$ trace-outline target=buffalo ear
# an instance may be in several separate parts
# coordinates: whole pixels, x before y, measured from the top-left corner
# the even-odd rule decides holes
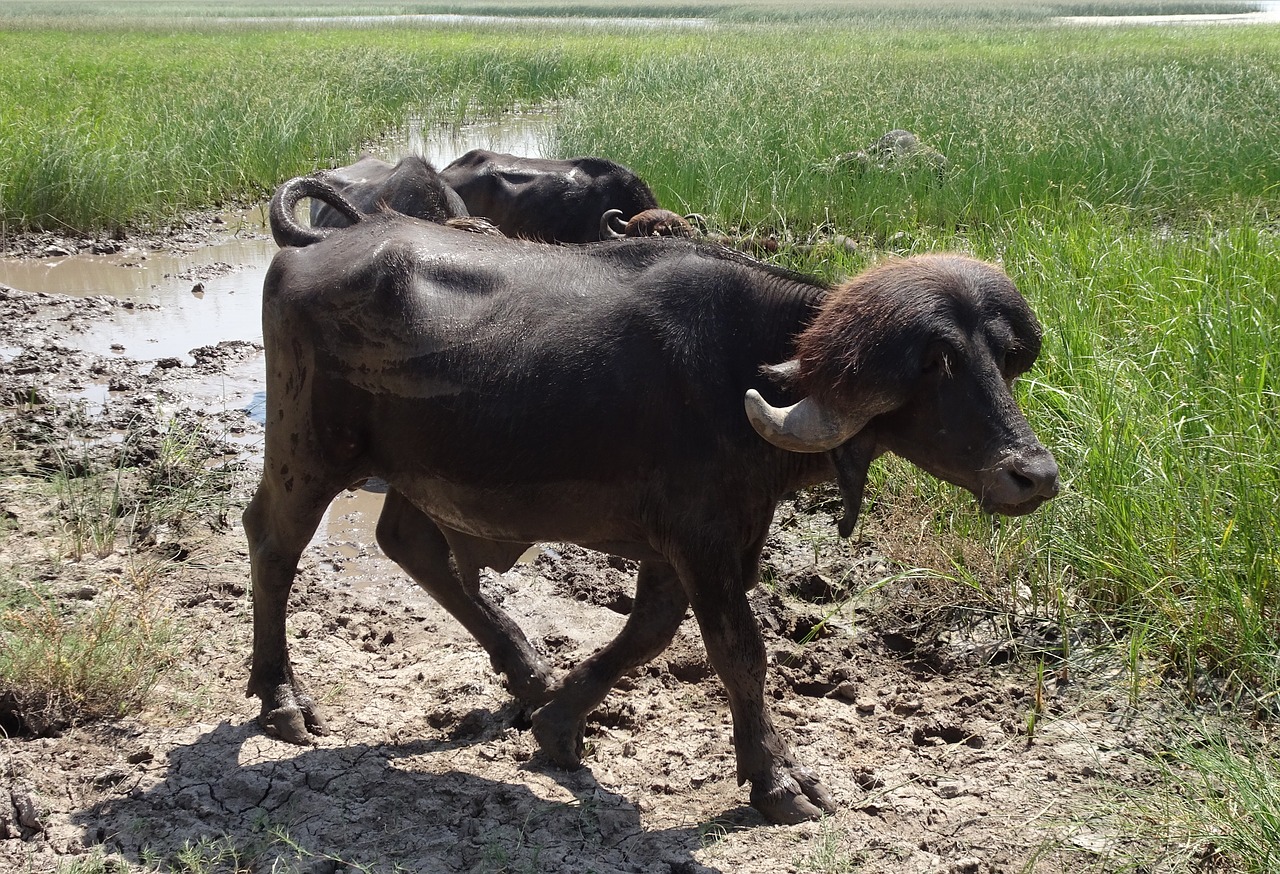
[[[774,387],[784,390],[791,388],[795,385],[799,372],[799,362],[796,358],[791,360],[771,365],[764,365],[760,367],[760,371]]]

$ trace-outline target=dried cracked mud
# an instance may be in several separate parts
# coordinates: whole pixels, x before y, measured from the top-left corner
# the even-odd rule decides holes
[[[836,538],[831,493],[804,493],[780,506],[765,557],[765,581],[751,596],[770,651],[769,696],[775,720],[801,760],[822,775],[840,810],[824,821],[788,827],[769,825],[746,804],[747,789],[735,783],[728,704],[690,617],[667,652],[623,680],[589,722],[584,768],[569,772],[543,762],[526,724],[477,644],[377,550],[372,535],[377,493],[344,493],[301,563],[288,621],[294,665],[324,705],[332,733],[307,749],[265,735],[244,692],[250,643],[249,563],[239,516],[255,484],[263,428],[241,410],[210,403],[226,373],[261,370],[261,346],[237,336],[168,361],[81,352],[66,337],[128,314],[129,302],[0,288],[0,431],[15,462],[0,491],[3,580],[40,579],[62,606],[87,608],[127,588],[180,628],[181,655],[139,712],[22,734],[9,719],[0,772],[0,871],[55,873],[92,859],[110,871],[644,872],[654,874],[884,871],[957,874],[1110,870],[1121,832],[1105,796],[1147,782],[1160,733],[1134,714],[1106,664],[1037,683],[1037,638],[1044,626],[1010,619],[961,627],[950,614],[902,611],[916,581],[881,582],[902,566],[895,542],[917,523],[872,512],[852,542]],[[63,506],[35,481],[68,458],[102,468],[149,464],[175,431],[198,435],[209,468],[226,474],[218,499],[109,552],[69,558]],[[634,569],[629,562],[549,543],[525,563],[483,582],[560,672],[577,663],[619,629],[630,606]],[[89,242],[36,240],[10,256],[34,258]],[[85,405],[85,386],[104,386],[105,401]],[[1029,715],[1043,707],[1030,737]]]

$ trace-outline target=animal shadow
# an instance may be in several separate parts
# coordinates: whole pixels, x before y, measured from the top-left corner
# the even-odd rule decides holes
[[[707,840],[711,824],[646,831],[634,803],[600,786],[587,769],[567,773],[529,763],[520,770],[545,775],[568,791],[546,799],[525,784],[495,781],[456,769],[441,770],[439,762],[459,749],[456,740],[298,748],[264,735],[255,724],[222,723],[170,749],[164,773],[123,796],[102,801],[73,815],[72,820],[84,829],[84,842],[154,870],[281,871],[314,874],[343,871],[441,873],[492,871],[624,871],[716,874],[691,856]]]

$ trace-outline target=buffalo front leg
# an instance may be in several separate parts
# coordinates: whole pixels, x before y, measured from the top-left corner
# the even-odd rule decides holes
[[[699,624],[710,662],[726,689],[730,705],[739,784],[751,782],[750,804],[773,823],[791,824],[814,819],[836,810],[832,797],[813,772],[798,763],[788,745],[775,728],[765,704],[766,653],[757,621],[746,597],[746,579],[755,580],[753,565],[748,576],[739,571],[733,560],[717,565],[710,563],[682,570],[682,579]]]
[[[685,615],[688,602],[678,578],[669,564],[647,561],[640,564],[633,608],[622,630],[617,637],[586,660],[567,675],[552,700],[532,715],[533,732],[544,753],[557,765],[568,768],[579,767],[587,715],[604,700],[611,688],[626,671],[650,661],[668,646]]]
[[[495,671],[506,676],[509,690],[522,702],[535,706],[545,701],[552,683],[552,672],[512,619],[480,591],[477,567],[460,568],[450,560],[451,552],[448,541],[439,527],[398,491],[390,489],[377,525],[377,540],[384,553],[399,565],[448,612],[464,626],[488,653]]]
[[[259,724],[268,732],[292,743],[309,744],[313,735],[327,734],[326,724],[314,701],[294,674],[288,652],[286,636],[287,604],[299,559],[338,488],[329,493],[301,488],[290,490],[283,481],[266,472],[242,519],[250,548],[253,607],[253,649],[247,695],[261,698]]]

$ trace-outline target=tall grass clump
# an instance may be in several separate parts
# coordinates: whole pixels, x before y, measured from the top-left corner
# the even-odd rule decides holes
[[[259,198],[287,177],[349,160],[358,146],[402,125],[411,114],[433,122],[457,122],[563,97],[584,79],[602,76],[610,62],[588,45],[550,47],[530,31],[483,39],[462,31],[367,30],[253,30],[229,28],[211,31],[120,30],[105,37],[96,31],[0,31],[0,105],[7,107],[0,131],[0,222],[10,229],[114,230],[177,218],[191,209]]]
[[[578,95],[557,132],[558,152],[610,154],[657,182],[665,198],[735,225],[786,225],[800,231],[830,225],[881,239],[900,232],[953,231],[998,224],[1002,216],[1030,208],[1063,210],[1121,208],[1162,220],[1192,223],[1204,213],[1270,214],[1280,172],[1269,145],[1280,136],[1280,122],[1270,108],[1280,99],[1280,83],[1272,72],[1280,37],[1271,28],[1232,30],[1229,42],[1220,31],[1011,27],[967,27],[945,32],[929,27],[824,28],[807,33],[780,27],[722,35],[683,54],[641,55],[617,76]],[[847,158],[895,127],[911,130],[947,160],[938,171],[927,163],[878,169]]]
[[[1280,389],[1276,369],[1280,327],[1280,249],[1274,235],[1245,224],[1227,227],[1206,222],[1200,229],[1174,234],[1139,225],[1125,228],[1088,216],[1055,224],[1011,225],[1001,237],[1000,251],[1047,326],[1047,341],[1029,399],[1031,417],[1057,452],[1068,479],[1067,493],[1036,520],[1043,550],[1072,569],[1076,591],[1105,614],[1131,616],[1146,629],[1146,640],[1194,681],[1205,666],[1229,675],[1260,698],[1274,690],[1277,678],[1276,643],[1280,638],[1280,465]]]
[[[141,706],[162,675],[175,664],[181,651],[179,628],[137,592],[117,591],[101,594],[97,603],[81,608],[29,587],[30,596],[21,604],[0,611],[0,728],[6,734],[41,735],[88,719],[120,717]]]
[[[1237,726],[1196,723],[1179,727],[1179,737],[1159,759],[1159,776],[1166,792],[1121,793],[1126,803],[1121,813],[1130,842],[1133,870],[1216,871],[1266,874],[1280,869],[1280,763],[1266,737],[1249,736]]]

